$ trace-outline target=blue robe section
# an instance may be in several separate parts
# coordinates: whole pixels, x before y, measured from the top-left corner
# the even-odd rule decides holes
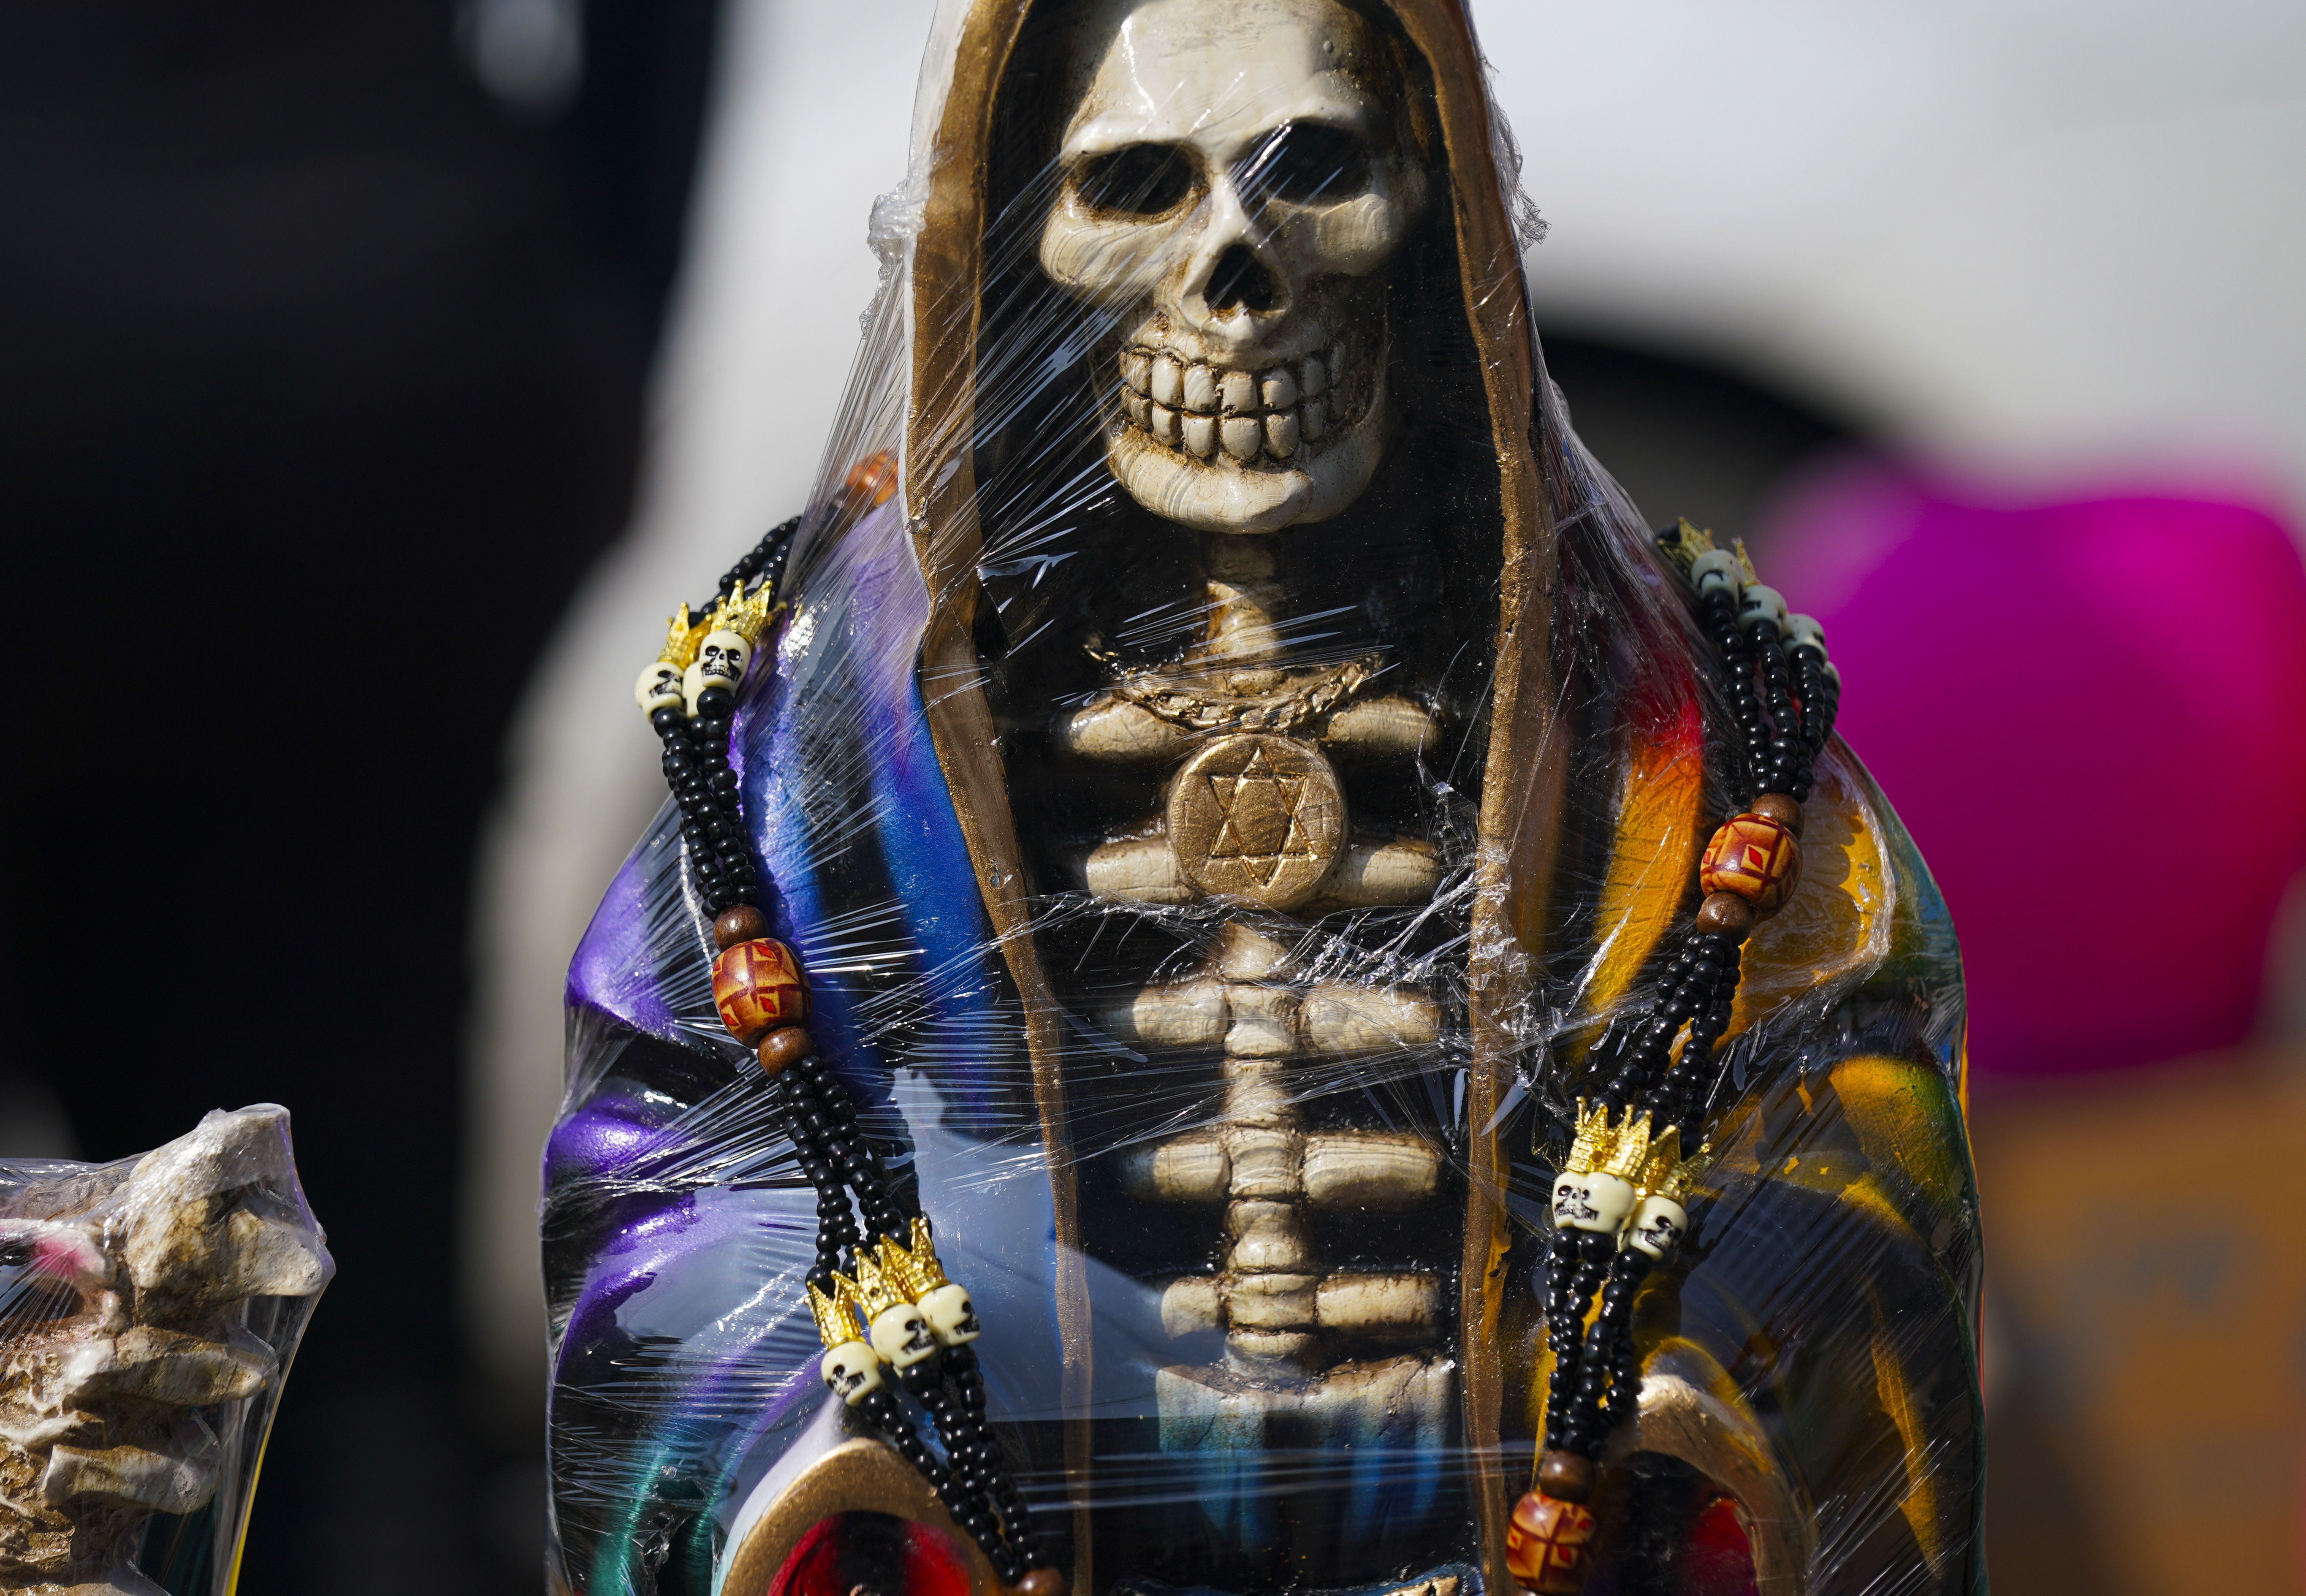
[[[710,1001],[710,930],[683,891],[678,815],[668,806],[615,878],[571,965],[569,1092],[545,1159],[547,1262],[555,1325],[552,1430],[557,1521],[568,1568],[590,1593],[705,1591],[732,1498],[824,1400],[802,1282],[814,1253],[815,1196],[760,1112],[758,1069],[722,1028]],[[913,666],[927,609],[921,580],[897,516],[887,508],[867,516],[811,572],[744,686],[731,754],[770,892],[764,907],[811,972],[814,1034],[874,1131],[948,1170],[923,1186],[952,1270],[969,1279],[980,1312],[1003,1328],[986,1364],[996,1420],[1052,1401],[1038,1372],[1055,1366],[1051,1215],[1028,1088],[1009,1095],[1021,1108],[1004,1118],[1003,1089],[1026,1082],[1021,1032],[926,723]],[[985,1142],[1008,1142],[1001,1179],[972,1182],[958,1165],[986,1157]]]

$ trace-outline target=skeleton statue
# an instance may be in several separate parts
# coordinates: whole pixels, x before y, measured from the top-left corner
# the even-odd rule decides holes
[[[295,1181],[282,1110],[266,1107],[209,1114],[196,1131],[128,1165],[31,1165],[0,1201],[0,1270],[7,1277],[5,1376],[0,1379],[0,1590],[116,1596],[158,1596],[148,1525],[157,1514],[180,1520],[176,1541],[210,1543],[221,1566],[234,1561],[254,1466],[288,1353],[333,1267]]]
[[[741,676],[730,754],[773,925],[811,970],[811,1035],[969,1293],[871,1309],[867,1342],[819,1345],[801,1305],[816,1201],[753,1108],[754,1069],[712,1013],[709,933],[670,810],[616,877],[571,969],[569,1092],[547,1162],[546,1265],[554,1312],[555,1567],[571,1592],[811,1596],[944,1559],[983,1592],[991,1575],[915,1474],[842,1416],[865,1382],[965,1336],[983,1366],[993,1424],[1078,1595],[1508,1592],[1507,1522],[1543,1430],[1552,1360],[1542,1319],[1555,1223],[1628,1225],[1629,1246],[1675,1258],[1643,1291],[1598,1513],[1610,1588],[1700,1590],[1693,1547],[1762,1591],[1976,1588],[1975,1214],[1958,1108],[1960,986],[1942,904],[1860,768],[1838,747],[1821,763],[1800,890],[1747,945],[1704,1187],[1678,1200],[1598,1170],[1562,1175],[1567,1122],[1617,1019],[1660,990],[1670,935],[1690,924],[1698,843],[1726,812],[1719,752],[1736,727],[1675,575],[1567,427],[1529,331],[1515,178],[1459,0],[944,0],[905,188],[879,212],[891,270],[780,598],[791,612]]]
[[[1409,779],[1439,735],[1429,682],[1386,683],[1384,654],[1298,666],[1290,656],[1290,529],[1350,512],[1403,430],[1388,378],[1390,277],[1425,209],[1426,177],[1396,70],[1371,24],[1334,0],[1165,0],[1102,7],[1083,34],[1075,72],[1086,85],[1062,137],[1057,189],[1037,252],[1044,271],[1071,296],[1111,316],[1118,330],[1118,415],[1107,421],[1107,462],[1128,495],[1153,516],[1200,533],[1203,632],[1168,669],[1137,675],[1059,718],[1054,739],[1075,761],[1166,778],[1157,821],[1096,845],[1082,860],[1080,883],[1098,902],[1227,906],[1202,937],[1209,956],[1185,980],[1149,985],[1103,1016],[1112,1032],[1141,1047],[1218,1054],[1222,1101],[1211,1124],[1130,1155],[1128,1189],[1139,1201],[1223,1204],[1226,1244],[1213,1274],[1187,1255],[1162,1293],[1168,1332],[1223,1331],[1222,1360],[1162,1370],[1157,1399],[1165,1450],[1221,1428],[1242,1440],[1288,1429],[1323,1444],[1413,1447],[1449,1431],[1454,1368],[1431,1350],[1444,1322],[1442,1268],[1345,1268],[1324,1239],[1367,1210],[1414,1215],[1441,1194],[1438,1137],[1348,1120],[1324,1132],[1308,1127],[1304,1109],[1340,1059],[1372,1054],[1425,1063],[1440,1030],[1439,1004],[1417,986],[1305,978],[1306,944],[1353,963],[1354,928],[1312,933],[1353,911],[1430,905],[1443,871],[1430,834],[1355,834],[1350,789],[1330,750]],[[1252,1508],[1234,1529],[1244,1543],[1270,1534]],[[1337,1522],[1317,1532],[1345,1545],[1356,1538]]]

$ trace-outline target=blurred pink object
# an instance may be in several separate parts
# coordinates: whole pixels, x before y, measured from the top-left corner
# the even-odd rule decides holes
[[[2199,499],[2131,495],[2041,504],[1992,504],[1933,479],[1865,464],[1824,474],[1784,508],[1769,533],[1766,578],[1821,622],[1846,686],[1838,730],[1866,761],[1918,843],[1948,900],[1962,948],[1970,1000],[1970,1057],[1982,1080],[2064,1074],[2156,1063],[2244,1040],[2258,1017],[2269,931],[2286,885],[2306,861],[2306,568],[2285,528],[2261,509]]]

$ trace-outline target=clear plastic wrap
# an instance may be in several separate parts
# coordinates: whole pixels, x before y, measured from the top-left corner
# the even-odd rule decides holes
[[[1708,835],[1739,808],[1737,718],[1681,569],[1572,434],[1530,328],[1519,254],[1537,231],[1463,10],[1448,0],[1344,6],[1327,0],[953,0],[932,34],[908,184],[875,209],[885,272],[778,596],[789,604],[742,679],[728,752],[772,929],[807,965],[812,1037],[977,1311],[993,1428],[1055,1564],[1079,1592],[1508,1591],[1507,1530],[1547,1425],[1550,1200],[1585,1097],[1676,977]],[[1590,1591],[1916,1592],[1981,1589],[1977,1218],[1960,1105],[1962,995],[1951,924],[1909,841],[1854,757],[1836,742],[1817,755],[1794,892],[1753,935],[1690,1139],[1710,1142],[1682,1248],[1634,1300],[1627,1415],[1603,1447]],[[922,1483],[823,1383],[805,1279],[816,1258],[817,1199],[764,1100],[763,1070],[715,1012],[713,923],[671,805],[615,877],[570,969],[568,1096],[545,1163],[554,1588],[592,1596],[991,1589],[995,1574]]]
[[[6,1352],[0,1387],[0,1590],[104,1596],[226,1596],[234,1589],[259,1466],[289,1364],[333,1263],[295,1177],[285,1110],[265,1105],[208,1114],[194,1131],[141,1157],[99,1165],[57,1161],[0,1162],[0,1332]]]

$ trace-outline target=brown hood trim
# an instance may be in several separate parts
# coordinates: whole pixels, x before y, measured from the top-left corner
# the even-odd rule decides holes
[[[1505,1160],[1492,1122],[1512,1059],[1514,1019],[1526,1001],[1546,920],[1551,856],[1567,759],[1556,732],[1550,621],[1554,574],[1553,524],[1536,433],[1534,345],[1517,241],[1504,198],[1481,57],[1469,21],[1456,0],[1387,0],[1387,8],[1430,66],[1453,202],[1464,303],[1483,375],[1502,482],[1501,605],[1479,838],[1472,969],[1473,1053],[1465,1109],[1472,1132],[1461,1307],[1464,1434],[1481,1471],[1477,1482],[1482,1564],[1489,1589],[1510,1590],[1503,1548],[1510,1497],[1496,1455],[1502,1391],[1498,1340],[1507,1230]],[[905,503],[932,603],[920,669],[927,720],[991,919],[1021,997],[1052,1193],[1058,1248],[1057,1298],[1076,1552],[1072,1589],[1091,1596],[1089,1397],[1093,1353],[1055,1003],[1032,942],[1014,823],[971,636],[980,539],[972,465],[975,352],[980,314],[986,170],[999,88],[1033,0],[976,0],[958,30],[952,77],[932,145],[924,218],[911,267],[913,362],[905,444]]]

